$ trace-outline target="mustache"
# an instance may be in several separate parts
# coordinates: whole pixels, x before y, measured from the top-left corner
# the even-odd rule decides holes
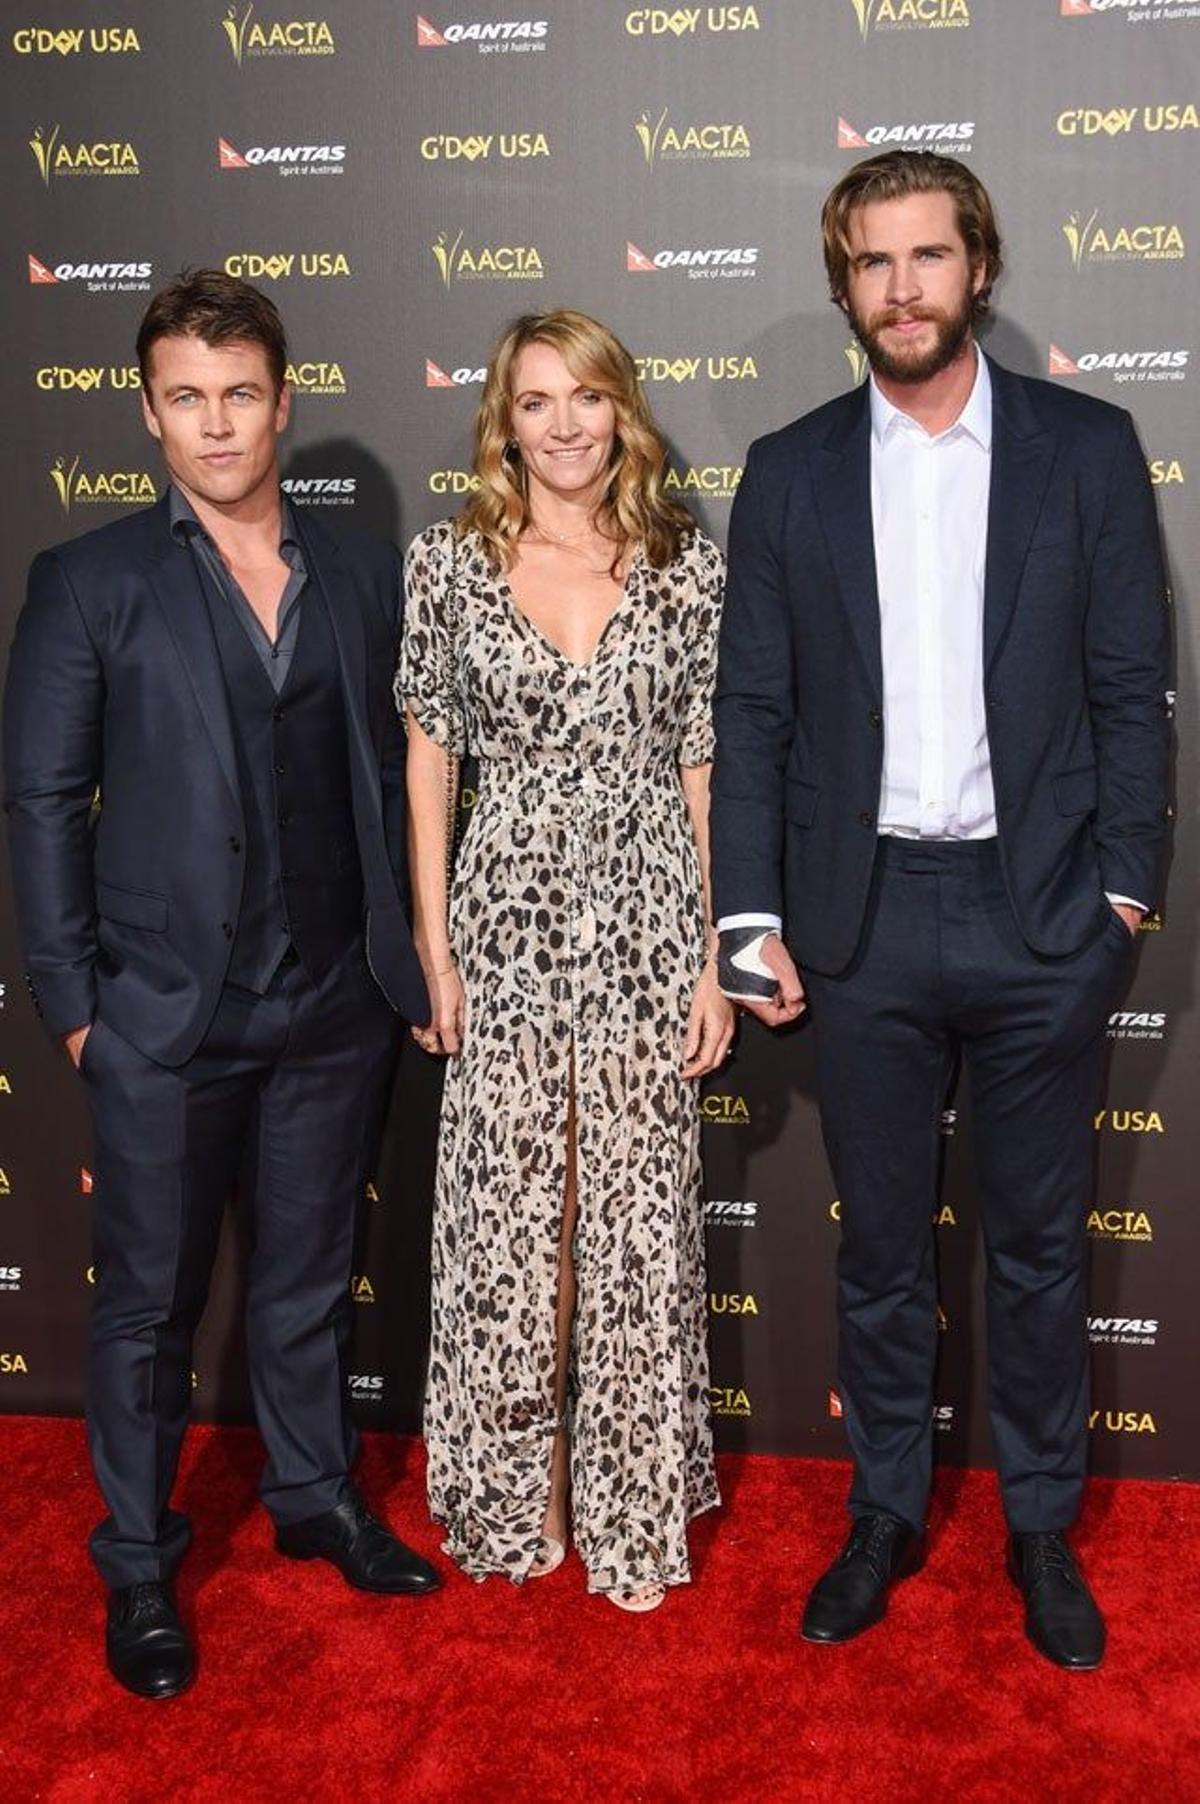
[[[887,308],[873,316],[870,323],[873,330],[877,330],[901,323],[943,322],[947,316],[942,310],[930,307]]]

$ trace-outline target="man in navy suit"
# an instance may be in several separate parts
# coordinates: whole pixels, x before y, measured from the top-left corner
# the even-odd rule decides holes
[[[117,1680],[142,1696],[170,1697],[190,1683],[195,1659],[171,1591],[190,1529],[169,1503],[190,1406],[192,1338],[205,1303],[223,1206],[239,1175],[252,1239],[245,1320],[256,1414],[268,1453],[261,1489],[283,1554],[330,1559],[352,1585],[380,1592],[430,1591],[438,1574],[372,1517],[347,1476],[357,1448],[345,1387],[354,1233],[400,1014],[424,1021],[428,1002],[405,918],[402,740],[390,696],[399,621],[398,558],[385,542],[335,536],[291,508],[280,492],[277,444],[289,412],[284,329],[269,299],[218,271],[183,275],[152,301],[138,336],[145,423],[163,450],[171,485],[160,504],[38,556],[10,658],[5,717],[7,804],[18,916],[34,1003],[81,1073],[93,1114],[95,1283],[88,1379],[88,1431],[94,1467],[109,1513],[91,1537],[93,1559],[110,1589],[106,1654]]]
[[[930,1480],[936,1301],[932,1228],[941,1108],[959,1056],[971,1088],[987,1266],[989,1406],[1009,1534],[1008,1571],[1024,1595],[1026,1631],[1042,1653],[1066,1668],[1094,1668],[1104,1655],[1104,1625],[1065,1537],[1081,1503],[1087,1443],[1085,1228],[1106,1020],[1143,912],[1155,905],[1167,815],[1167,599],[1151,487],[1128,414],[1088,397],[1015,376],[980,354],[973,332],[1002,265],[989,195],[965,165],[936,155],[891,152],[860,162],[828,196],[821,221],[830,287],[870,358],[870,381],[752,446],[733,512],[718,688],[711,847],[723,986],[772,1026],[812,1006],[822,1127],[841,1201],[838,1380],[854,1464],[850,1540],[810,1595],[800,1632],[810,1641],[843,1642],[882,1618],[890,1585],[921,1564]]]

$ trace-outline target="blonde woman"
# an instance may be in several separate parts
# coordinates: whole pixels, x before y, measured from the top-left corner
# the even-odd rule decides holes
[[[733,1012],[717,988],[709,902],[707,825],[712,693],[723,574],[721,555],[662,489],[665,454],[628,353],[607,328],[580,312],[561,310],[519,319],[493,353],[475,430],[478,489],[462,514],[422,532],[408,551],[406,628],[396,695],[406,719],[416,942],[431,994],[432,1020],[417,1042],[450,1057],[441,1120],[434,1231],[432,1342],[425,1415],[431,1509],[448,1531],[446,1548],[471,1576],[540,1577],[561,1563],[569,1531],[593,1589],[627,1610],[650,1610],[688,1576],[687,1520],[718,1501],[708,1416],[697,1081],[728,1055]],[[457,760],[469,751],[481,761],[478,797],[447,894],[447,841]]]

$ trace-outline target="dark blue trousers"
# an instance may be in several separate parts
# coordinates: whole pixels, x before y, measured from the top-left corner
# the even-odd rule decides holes
[[[1086,1464],[1088,1389],[1085,1286],[1086,1214],[1093,1183],[1096,1109],[1102,1082],[1105,1023],[1131,952],[1132,936],[1099,893],[1096,936],[1073,956],[1048,960],[1033,953],[1019,935],[1005,892],[996,842],[923,843],[881,837],[862,944],[851,966],[835,979],[805,972],[814,1025],[821,1123],[842,1207],[839,1261],[839,1383],[854,1466],[850,1511],[881,1508],[918,1527],[925,1521],[931,1477],[937,1299],[933,1229],[942,1111],[953,1063],[960,1054],[970,1093],[986,1261],[988,1400],[1006,1518],[1012,1531],[1063,1530],[1078,1513]]]
[[[90,1538],[94,1561],[109,1586],[170,1577],[190,1539],[187,1520],[168,1507],[191,1402],[192,1340],[207,1298],[223,1210],[240,1173],[251,1248],[247,1277],[246,1334],[254,1405],[268,1455],[260,1493],[277,1523],[293,1522],[329,1509],[340,1497],[357,1446],[345,1398],[345,1363],[352,1307],[349,1291],[355,1235],[396,1029],[396,1017],[372,980],[360,944],[315,986],[296,963],[281,967],[265,996],[226,984],[209,1031],[193,1059],[173,1070],[149,1060],[98,1018],[86,1040],[82,1065],[93,1120],[95,1293],[91,1324],[87,1412],[93,1466],[109,1512]]]

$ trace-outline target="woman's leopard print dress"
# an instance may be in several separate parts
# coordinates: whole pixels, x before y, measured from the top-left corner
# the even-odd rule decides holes
[[[573,1537],[595,1591],[688,1580],[687,1520],[718,1501],[710,1438],[697,1089],[679,1076],[686,1017],[705,954],[700,870],[678,768],[712,760],[711,706],[724,564],[717,548],[698,535],[663,572],[636,556],[620,603],[587,665],[575,666],[523,616],[474,535],[456,542],[443,521],[416,538],[406,560],[406,624],[396,695],[440,746],[479,758],[478,796],[456,862],[450,906],[451,939],[466,991],[465,1050],[448,1067],[441,1116],[433,1244],[432,1341],[425,1409],[430,1507],[449,1532],[445,1548],[468,1573],[524,1579],[536,1554],[548,1493],[553,1434],[556,1288],[570,1090],[574,1073],[579,1201],[570,1417]]]

